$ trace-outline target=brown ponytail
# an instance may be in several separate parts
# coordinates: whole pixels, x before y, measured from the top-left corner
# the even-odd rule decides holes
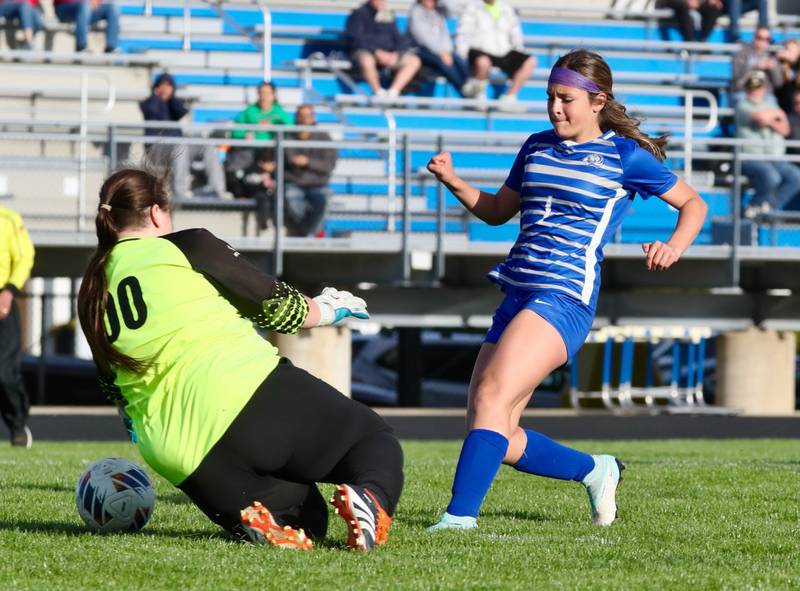
[[[665,146],[667,142],[666,134],[656,138],[650,137],[639,129],[641,121],[629,115],[626,111],[626,107],[616,100],[612,92],[613,82],[610,68],[603,58],[598,54],[590,51],[580,49],[571,51],[558,59],[554,67],[562,67],[575,71],[592,80],[607,97],[605,106],[599,115],[599,123],[602,131],[612,130],[620,135],[634,140],[643,148],[650,152],[662,162],[665,158]],[[590,93],[591,98],[595,97],[597,93]]]
[[[121,231],[145,226],[151,205],[158,205],[163,209],[170,208],[164,180],[155,174],[143,169],[125,168],[112,174],[101,187],[98,211],[95,223],[98,241],[98,247],[91,259],[85,272],[78,296],[78,312],[81,325],[96,362],[101,370],[108,372],[115,366],[136,374],[142,374],[149,365],[149,361],[132,358],[117,351],[109,340],[105,324],[105,314],[108,297],[108,289],[105,267],[113,248],[117,242]]]

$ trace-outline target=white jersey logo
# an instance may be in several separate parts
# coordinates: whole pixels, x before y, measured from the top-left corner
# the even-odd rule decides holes
[[[603,157],[598,154],[589,154],[582,160],[587,164],[593,166],[599,167],[603,165],[604,161]]]

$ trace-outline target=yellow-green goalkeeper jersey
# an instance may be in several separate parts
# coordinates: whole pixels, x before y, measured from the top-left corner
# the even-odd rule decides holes
[[[290,334],[302,325],[308,313],[307,301],[296,290],[260,271],[227,244],[203,229],[192,229],[158,237],[120,240],[113,248],[105,269],[109,288],[106,310],[106,330],[114,348],[125,355],[151,363],[141,376],[114,367],[114,376],[100,376],[106,393],[117,399],[133,422],[139,449],[150,466],[176,486],[191,474],[240,413],[258,387],[280,361],[277,349],[259,335],[252,324]]]

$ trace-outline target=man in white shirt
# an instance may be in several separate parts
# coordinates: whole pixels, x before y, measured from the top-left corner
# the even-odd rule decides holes
[[[536,66],[536,58],[524,52],[524,45],[521,25],[515,10],[502,0],[474,0],[465,7],[458,24],[456,39],[456,51],[469,62],[475,81],[474,86],[469,94],[479,98],[484,98],[491,66],[496,66],[504,72],[510,80],[510,85],[500,99],[503,103],[510,105],[516,102],[518,92],[530,77]]]

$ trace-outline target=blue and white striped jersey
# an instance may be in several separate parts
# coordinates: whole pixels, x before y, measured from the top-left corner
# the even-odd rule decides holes
[[[562,141],[552,129],[531,135],[520,150],[505,183],[510,189],[520,192],[520,233],[506,260],[489,273],[489,278],[497,283],[530,290],[545,289],[556,290],[595,308],[600,284],[600,263],[603,258],[603,247],[616,230],[636,193],[645,198],[662,195],[675,185],[677,177],[649,152],[641,147],[632,139],[621,137],[610,131],[591,141],[579,144],[572,141]]]

